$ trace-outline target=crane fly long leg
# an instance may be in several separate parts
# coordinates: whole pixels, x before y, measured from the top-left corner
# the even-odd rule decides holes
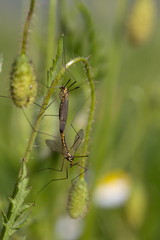
[[[82,155],[78,156],[74,156],[74,158],[80,158],[89,157],[89,155]]]
[[[35,105],[45,110],[46,110],[51,106],[54,101],[55,103],[55,100],[53,100],[45,107],[44,107],[39,104],[35,102],[33,102]]]
[[[61,168],[59,169],[57,169],[49,167],[42,169],[37,172],[39,172],[47,170],[57,171],[58,172],[62,172],[63,170],[64,165],[64,161],[65,159],[63,157]]]
[[[53,116],[51,117],[55,116],[58,117],[59,115],[46,114],[44,116],[43,114],[42,120],[46,117],[50,117]]]
[[[26,119],[31,127],[33,131],[38,133],[41,134],[52,137],[56,137],[50,134],[45,133],[40,131],[36,131],[32,125],[24,110],[22,107],[22,110]]]
[[[68,170],[66,166],[66,176],[62,178],[52,179],[49,181],[48,182],[48,183],[43,186],[38,192],[33,202],[34,206],[35,204],[35,203],[38,197],[42,190],[43,191],[51,182],[58,181],[68,179]]]
[[[78,166],[84,170],[83,172],[82,172],[74,178],[71,180],[71,181],[73,185],[73,182],[87,171],[87,168],[84,167],[79,164],[79,162],[75,163],[73,166],[77,165]]]
[[[49,167],[42,169],[41,169],[35,172],[37,173],[47,170],[57,171],[58,172],[62,172],[63,171],[64,163],[64,157],[62,163],[62,164],[60,169],[57,169]],[[33,174],[29,174],[27,175],[18,182],[20,182],[24,180],[26,178],[31,176]]]
[[[9,96],[0,95],[0,97],[5,98],[11,98],[13,97]]]

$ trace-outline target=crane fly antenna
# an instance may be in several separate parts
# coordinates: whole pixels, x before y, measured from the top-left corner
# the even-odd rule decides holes
[[[68,91],[70,92],[80,88],[79,86],[76,87]]]
[[[64,86],[65,88],[71,80],[70,78]]]
[[[68,86],[68,89],[76,83],[78,81],[74,81],[71,85]]]

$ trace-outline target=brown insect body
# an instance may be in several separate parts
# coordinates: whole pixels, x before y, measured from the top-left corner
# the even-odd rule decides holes
[[[68,103],[69,95],[69,91],[67,87],[62,86],[61,88],[60,86],[61,92],[60,90],[59,96],[61,100],[59,110],[59,122],[60,126],[59,124],[60,133],[64,132],[67,120],[68,114]]]
[[[74,164],[74,156],[71,154],[70,153],[66,143],[65,137],[64,133],[61,133],[61,137],[62,149],[64,156],[65,159],[70,162],[70,166],[71,168]]]

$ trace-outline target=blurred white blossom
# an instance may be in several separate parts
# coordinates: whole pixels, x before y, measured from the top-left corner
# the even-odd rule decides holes
[[[83,223],[82,219],[73,219],[66,215],[65,215],[63,216],[62,216],[58,219],[55,228],[56,226],[56,232],[59,238],[59,239],[64,240],[75,240],[79,238],[80,237],[83,230]]]
[[[94,193],[94,202],[98,207],[105,208],[112,208],[120,206],[124,204],[128,199],[130,195],[131,189],[131,183],[129,175],[123,171],[116,171],[109,174],[108,174],[101,179],[97,185],[97,186]]]

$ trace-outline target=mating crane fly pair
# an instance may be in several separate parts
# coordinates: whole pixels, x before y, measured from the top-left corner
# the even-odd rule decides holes
[[[81,174],[79,174],[76,178],[80,175],[86,172],[87,169],[79,164],[78,161],[76,164],[74,161],[75,158],[79,158],[88,157],[88,155],[80,156],[76,156],[70,153],[72,149],[75,153],[76,151],[80,145],[84,137],[84,130],[82,129],[79,130],[79,132],[76,132],[77,131],[73,128],[74,129],[76,133],[76,135],[73,143],[70,149],[67,146],[64,133],[66,125],[68,113],[68,107],[69,93],[79,88],[79,86],[69,89],[77,82],[75,81],[72,83],[67,87],[68,83],[69,84],[71,80],[70,78],[65,85],[60,87],[60,91],[61,90],[59,94],[60,101],[59,112],[59,127],[61,142],[62,149],[61,150],[57,148],[56,149],[57,142],[53,140],[47,139],[46,142],[47,145],[52,151],[62,153],[63,157],[70,163],[70,167],[77,165],[84,170]],[[35,131],[35,130],[29,120],[23,109],[22,109],[25,116],[33,131]],[[46,135],[51,135],[39,131],[37,132]],[[11,98],[11,97],[1,95],[0,97]],[[63,169],[63,164],[62,162],[62,166],[60,170],[59,169],[58,171],[62,171]],[[35,104],[39,106],[39,105],[35,103]],[[73,178],[72,182],[74,180]],[[57,171],[56,169],[53,170],[55,170]]]
[[[70,149],[68,147],[66,141],[64,132],[65,130],[68,114],[68,107],[69,93],[74,90],[78,89],[80,87],[77,87],[70,89],[76,82],[76,80],[67,87],[68,83],[69,84],[71,80],[70,78],[67,83],[63,86],[60,87],[61,90],[59,94],[60,101],[59,114],[59,128],[61,141],[62,151],[57,150],[56,145],[56,141],[48,139],[46,141],[47,146],[51,149],[53,150],[51,151],[61,152],[64,158],[65,159],[70,162],[70,167],[77,165],[84,170],[82,173],[81,173],[75,178],[72,181],[78,177],[85,172],[86,172],[86,169],[77,162],[75,164],[74,159],[77,158],[88,157],[88,155],[80,156],[76,156],[70,153],[72,149],[75,153],[82,141],[84,136],[84,130],[82,129],[80,129],[78,133],[77,132],[73,143],[73,144]],[[63,165],[64,161],[63,160],[61,169],[58,171],[62,171],[63,169]],[[68,178],[68,172],[66,175],[66,178]],[[54,181],[54,180],[55,179],[51,180]]]
[[[84,137],[84,130],[80,129],[76,134],[74,141],[72,145],[69,150],[67,145],[64,132],[65,130],[68,114],[68,107],[69,93],[74,90],[79,88],[80,87],[76,87],[72,89],[69,88],[72,86],[77,82],[75,80],[71,85],[67,86],[71,80],[70,78],[67,83],[63,86],[60,87],[61,90],[59,94],[60,101],[59,114],[59,128],[61,141],[61,149],[58,147],[60,147],[58,144],[57,146],[57,141],[48,139],[45,141],[47,145],[53,152],[57,152],[62,154],[63,155],[63,159],[61,169],[47,168],[40,170],[41,171],[48,169],[60,172],[63,172],[64,160],[67,160],[69,163],[71,168],[72,167],[76,165],[80,167],[80,168],[84,170],[78,175],[74,178],[73,177],[72,182],[87,171],[87,169],[79,164],[79,162],[74,162],[75,157],[76,158],[81,158],[88,157],[88,155],[80,156],[76,156],[70,153],[72,149],[74,153],[76,151],[80,145]],[[62,178],[54,179],[52,179],[39,190],[34,200],[34,205],[35,203],[37,198],[42,190],[47,187],[50,183],[55,181],[67,179],[68,177],[68,171],[66,166],[66,176]],[[43,132],[38,132],[41,133]]]

